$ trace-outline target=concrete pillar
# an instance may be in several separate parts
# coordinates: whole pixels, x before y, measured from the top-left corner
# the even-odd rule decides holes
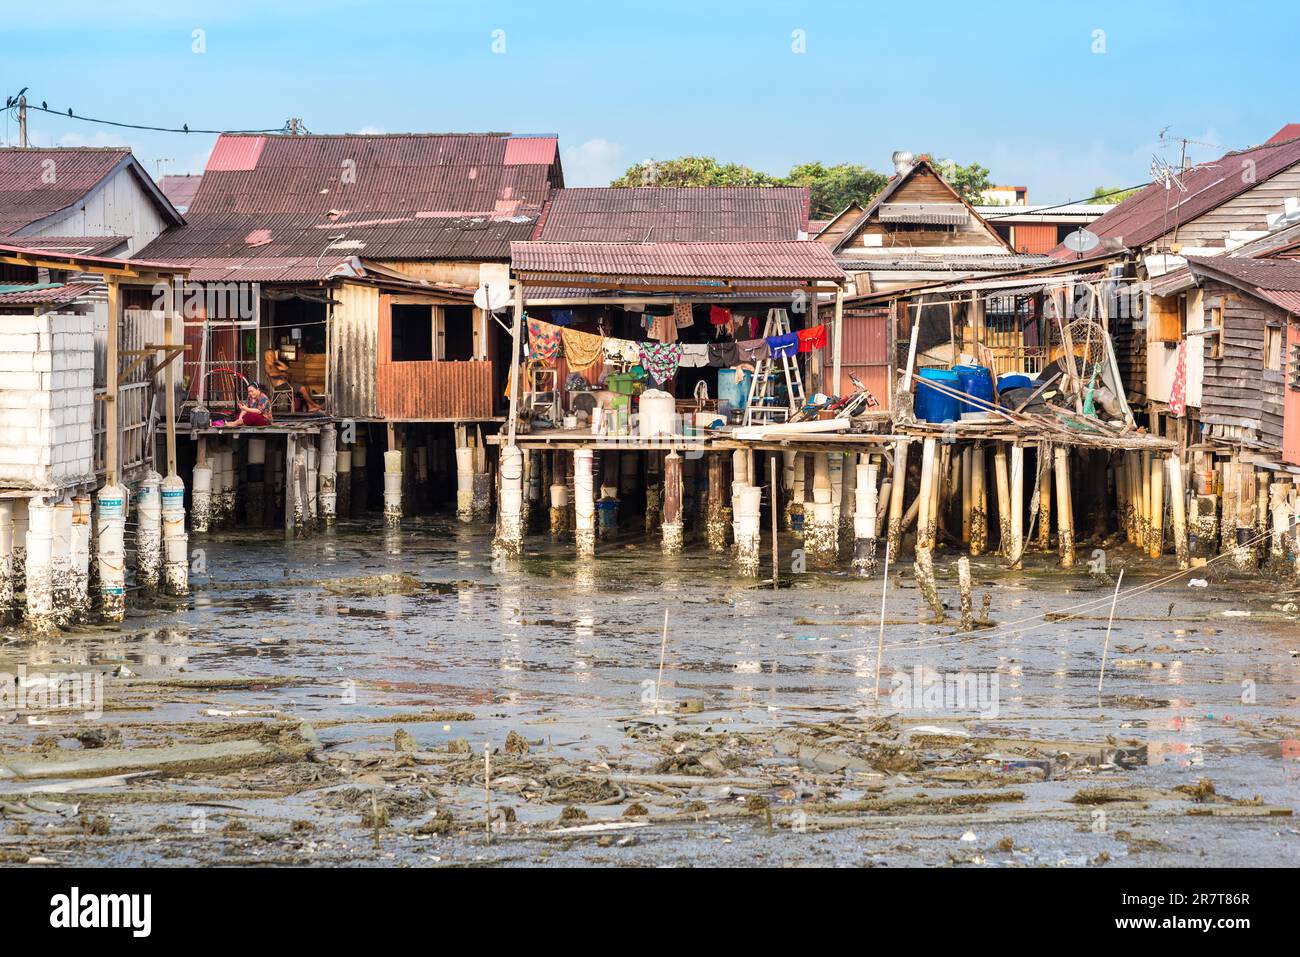
[[[320,455],[318,477],[318,493],[320,517],[325,528],[335,525],[337,514],[337,488],[336,481],[338,456],[337,449],[337,433],[334,425],[330,424],[322,427],[320,435]]]
[[[55,616],[57,625],[65,628],[75,620],[77,611],[72,586],[72,535],[74,512],[71,497],[65,497],[55,504],[51,561]]]
[[[230,528],[234,522],[236,495],[235,453],[233,447],[222,447],[218,454],[221,471],[220,504],[219,503],[220,515],[219,528]]]
[[[798,513],[802,523],[803,473],[803,462],[795,451],[786,450],[781,453],[782,459],[782,471],[783,527],[788,532],[793,529],[796,499],[798,499]]]
[[[863,461],[856,464],[854,469],[855,491],[854,501],[855,505],[853,518],[854,540],[852,565],[855,573],[867,578],[875,574],[877,541],[876,535],[878,502],[877,493],[878,467],[870,461]],[[864,456],[863,460],[874,460],[874,456]]]
[[[72,603],[74,620],[81,622],[89,620],[91,604],[89,589],[90,577],[92,500],[88,495],[80,494],[72,499],[73,511],[71,546]]]
[[[188,538],[185,528],[184,485],[179,476],[172,474],[163,479],[161,490],[161,516],[163,547],[163,582],[165,593],[176,598],[188,594],[188,573],[189,569]]]
[[[125,489],[119,486],[105,486],[97,492],[97,561],[99,569],[101,617],[108,622],[120,622],[125,618],[125,554],[124,543],[125,521]]]
[[[386,526],[392,528],[400,527],[402,516],[402,476],[403,454],[401,448],[387,450],[384,454],[384,521]],[[462,450],[458,450],[458,456]]]
[[[8,623],[13,615],[15,599],[15,582],[13,574],[13,556],[14,540],[13,517],[13,499],[0,499],[0,624]]]
[[[646,502],[644,519],[646,531],[653,532],[662,522],[663,495],[661,453],[649,450],[646,454],[645,497]]]
[[[575,536],[578,558],[585,559],[593,557],[595,553],[593,452],[589,449],[580,449],[573,452],[574,465],[575,509]]]
[[[475,470],[473,482],[472,518],[479,520],[485,519],[491,515],[492,507],[492,478],[487,464],[485,448],[481,446],[475,446]]]
[[[246,471],[244,491],[245,517],[247,524],[254,527],[263,526],[266,516],[266,465],[267,443],[265,439],[250,436],[247,441],[245,460]]]
[[[336,461],[336,515],[345,519],[350,518],[352,513],[352,447],[344,445],[337,450]]]
[[[136,491],[137,534],[136,539],[136,584],[148,593],[159,589],[162,560],[162,515],[161,490],[162,476],[151,469],[141,480]]]
[[[523,529],[523,457],[519,447],[508,444],[500,449],[500,476],[501,480],[498,533],[493,545],[493,552],[495,556],[516,557],[522,553]]]
[[[467,523],[473,521],[475,449],[463,445],[456,448],[457,478],[457,517],[460,522]]]
[[[319,489],[320,456],[319,437],[310,437],[305,440],[307,508],[307,520],[309,529],[314,530],[319,526],[321,517]]]
[[[761,536],[761,487],[735,482],[733,486],[733,505],[734,523],[733,534],[736,542],[737,560],[740,571],[746,575],[757,576],[760,564]]]
[[[664,554],[679,554],[683,547],[683,532],[682,509],[683,488],[682,459],[675,450],[669,452],[664,461],[663,521],[661,547]]]
[[[213,480],[213,467],[209,464],[199,464],[194,467],[192,475],[192,502],[191,525],[193,531],[198,534],[208,533],[211,525],[211,492]]]
[[[28,499],[24,497],[11,499],[13,510],[12,514],[13,532],[12,574],[16,583],[25,581],[26,533],[29,527],[29,512]]]
[[[806,509],[804,519],[804,547],[809,563],[818,567],[828,567],[834,564],[837,553],[838,529],[834,518],[833,495],[830,474],[829,453],[816,451],[813,455],[813,477],[811,510]]]
[[[28,499],[28,528],[26,534],[26,619],[30,627],[39,632],[47,633],[55,630],[57,626],[54,574],[54,544],[55,506],[42,499]]]

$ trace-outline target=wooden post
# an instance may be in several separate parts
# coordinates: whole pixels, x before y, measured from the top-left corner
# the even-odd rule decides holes
[[[708,470],[708,490],[706,520],[706,535],[709,551],[714,552],[724,552],[727,547],[729,522],[726,513],[724,488],[725,476],[723,452],[707,452]]]
[[[1074,525],[1070,479],[1069,457],[1070,451],[1068,447],[1062,446],[1055,449],[1058,542],[1060,554],[1060,564],[1062,568],[1072,568],[1075,562]]]
[[[122,309],[120,284],[117,278],[108,276],[107,285],[106,380],[105,409],[105,449],[104,458],[106,487],[116,487],[120,476],[118,391],[120,322]]]
[[[1163,555],[1164,478],[1165,464],[1159,454],[1152,454],[1151,459],[1150,509],[1150,532],[1147,544],[1149,557],[1157,559]]]
[[[520,342],[524,301],[523,282],[516,278],[511,336],[510,389],[508,419],[508,445],[515,445],[519,392],[519,372]]]
[[[971,451],[971,519],[970,552],[972,556],[982,555],[987,547],[987,501],[986,478],[986,460],[984,446],[977,444]]]
[[[779,588],[779,557],[778,522],[779,509],[778,504],[779,489],[777,461],[779,456],[775,453],[769,453],[770,509],[771,544],[771,553],[773,584],[773,590]]]
[[[1004,558],[1011,560],[1012,525],[1011,518],[1011,498],[1006,447],[1005,443],[998,442],[995,449],[994,467],[999,510],[1000,543],[999,548]]]
[[[894,466],[891,480],[887,543],[887,549],[890,554],[897,556],[900,548],[902,533],[904,510],[904,493],[906,482],[908,443],[905,439],[900,439],[895,443],[894,456]]]
[[[682,551],[683,539],[682,508],[682,461],[676,450],[671,450],[664,460],[664,485],[662,535],[662,551],[667,554],[677,554]]]
[[[1168,460],[1171,507],[1175,552],[1179,569],[1186,569],[1190,566],[1189,549],[1186,521],[1186,500],[1181,461],[1178,452],[1169,454]]]
[[[1010,562],[1012,568],[1021,568],[1024,544],[1024,447],[1017,443],[1011,447],[1011,530],[1012,550]]]
[[[1052,478],[1054,469],[1053,454],[1049,443],[1039,443],[1038,450],[1039,505],[1038,546],[1044,552],[1050,551],[1051,527]]]
[[[843,309],[844,290],[842,285],[837,285],[835,296],[833,336],[833,370],[831,387],[823,389],[827,394],[839,395],[841,390],[841,377]],[[817,293],[813,293],[814,298]]]
[[[960,479],[961,511],[961,543],[969,545],[971,539],[973,503],[972,499],[973,463],[973,448],[968,446],[960,454]]]
[[[933,506],[936,439],[926,437],[924,441],[919,491],[917,499],[919,504],[917,532],[917,551],[933,549],[935,534]]]

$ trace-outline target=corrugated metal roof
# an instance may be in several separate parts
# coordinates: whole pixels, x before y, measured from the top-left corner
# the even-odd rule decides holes
[[[2,148],[0,152],[0,234],[9,234],[74,205],[131,155],[127,148]]]
[[[148,255],[194,264],[194,279],[240,278],[271,282],[326,278],[352,255],[375,260],[507,260],[511,240],[527,239],[559,173],[553,137],[548,154],[543,138],[520,137],[521,147],[511,147],[508,133],[254,137],[223,134],[213,152],[220,162],[210,163],[187,212],[188,226],[164,234],[147,248]],[[507,149],[515,149],[514,163],[507,165]]]
[[[1290,313],[1300,315],[1300,291],[1266,290],[1260,290],[1259,294],[1268,301]]]
[[[0,237],[0,242],[8,243],[16,246],[77,256],[94,256],[103,257],[111,255],[129,242],[129,237],[111,236],[20,236]]]
[[[570,276],[662,277],[711,279],[842,280],[844,274],[826,247],[816,242],[795,241],[762,243],[676,243],[622,244],[537,242],[516,242],[511,244],[512,269],[521,272],[549,272]]]
[[[807,188],[787,187],[607,188],[569,188],[556,191],[537,239],[554,242],[659,243],[690,242],[780,242],[797,240],[808,231],[810,194]]]
[[[558,142],[556,136],[514,136],[507,140],[504,161],[505,165],[517,165],[536,164],[548,166],[555,160],[558,149]]]
[[[171,203],[183,212],[191,202],[201,181],[201,175],[168,175],[162,177],[159,183],[159,187]]]
[[[970,272],[974,271],[1003,272],[1047,264],[1053,261],[1050,256],[1034,254],[994,254],[982,256],[944,257],[900,254],[897,258],[857,257],[838,257],[837,261],[847,272],[881,271],[947,271]]]
[[[1230,256],[1211,257],[1188,257],[1188,262],[1195,271],[1208,271],[1221,273],[1261,290],[1300,292],[1300,262],[1289,259],[1266,259]]]
[[[1139,193],[1114,207],[1089,227],[1098,237],[1120,239],[1126,247],[1135,248],[1152,241],[1172,230],[1176,224],[1186,224],[1300,162],[1300,139],[1287,139],[1240,151],[1230,152],[1213,162],[1198,165],[1178,176],[1187,191],[1168,190],[1159,182],[1150,184]]]
[[[0,292],[0,306],[19,306],[62,305],[73,301],[98,289],[98,283],[70,283],[61,285],[33,287],[29,289]]]
[[[921,203],[884,203],[879,208],[879,217],[881,222],[893,222],[934,225],[964,225],[971,219],[969,209],[961,204]]]

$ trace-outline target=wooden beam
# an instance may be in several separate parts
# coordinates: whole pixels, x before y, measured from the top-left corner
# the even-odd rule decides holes
[[[118,367],[119,327],[122,310],[121,292],[119,282],[115,277],[109,276],[107,282],[106,383],[105,406],[105,449],[104,460],[107,486],[116,486],[120,470],[119,457],[118,410]]]

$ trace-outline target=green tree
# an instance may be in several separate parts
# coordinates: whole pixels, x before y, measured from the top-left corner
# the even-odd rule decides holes
[[[828,167],[816,161],[795,166],[783,180],[786,185],[810,188],[811,197],[810,218],[825,219],[837,214],[854,201],[865,207],[886,185],[888,178],[882,174],[859,165],[846,163]]]
[[[983,193],[995,185],[990,177],[988,169],[977,163],[971,163],[965,166],[961,166],[951,159],[935,159],[932,154],[921,154],[919,158],[928,159],[940,176],[960,194],[968,203],[977,204],[983,203]]]
[[[780,180],[769,175],[735,163],[720,164],[715,157],[691,155],[662,161],[652,160],[632,165],[623,175],[611,182],[611,187],[659,186],[664,187],[739,186],[763,186],[780,185]]]
[[[1094,189],[1092,196],[1084,202],[1091,204],[1119,204],[1141,191],[1141,187],[1126,190],[1110,187],[1099,186]]]

